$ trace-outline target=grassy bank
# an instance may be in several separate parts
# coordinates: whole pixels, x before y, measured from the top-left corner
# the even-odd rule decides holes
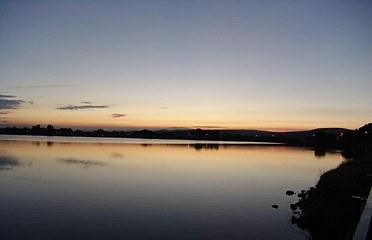
[[[330,240],[335,239],[351,239],[357,225],[365,200],[362,200],[368,196],[372,181],[372,177],[366,176],[371,174],[372,166],[372,152],[363,151],[363,153],[357,155],[352,159],[346,160],[336,168],[324,173],[320,178],[316,186],[308,190],[298,194],[299,199],[297,203],[291,205],[293,212],[292,223],[296,224],[299,228],[307,230],[311,234],[311,238],[315,240],[320,239],[326,239]],[[352,197],[357,195],[363,199]]]

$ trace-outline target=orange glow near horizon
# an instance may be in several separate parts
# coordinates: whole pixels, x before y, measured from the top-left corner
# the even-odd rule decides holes
[[[176,123],[171,121],[132,121],[112,119],[106,120],[93,120],[89,121],[57,120],[53,119],[49,120],[34,119],[19,119],[18,122],[4,124],[4,126],[10,126],[29,127],[40,124],[42,126],[52,125],[56,128],[66,127],[76,129],[82,128],[83,129],[105,129],[109,130],[122,129],[163,129],[182,128],[197,129],[197,128],[213,130],[232,130],[236,129],[255,130],[259,130],[275,132],[285,132],[311,130],[318,128],[330,128],[337,127],[349,129],[355,129],[355,126],[335,126],[331,124],[325,125],[312,125],[292,124],[292,125],[283,123],[274,125],[270,124],[264,125],[263,123],[259,124],[226,124],[222,125],[214,124],[201,124],[198,122],[189,122],[185,121],[181,122],[177,121]],[[363,126],[361,125],[357,127]]]
[[[341,128],[354,129],[362,126],[368,122],[368,114],[362,115],[359,118],[352,114],[348,115],[341,121],[338,120],[337,115],[330,118],[326,115],[321,118],[317,115],[309,114],[304,114],[294,117],[288,115],[289,110],[282,113],[278,110],[276,114],[272,115],[269,110],[262,110],[258,111],[257,107],[253,108],[258,113],[252,114],[246,111],[239,112],[238,110],[225,108],[218,111],[208,107],[208,106],[196,108],[191,107],[155,108],[149,108],[143,107],[122,109],[118,107],[113,108],[89,110],[60,110],[53,108],[53,104],[45,106],[37,106],[34,104],[22,109],[15,109],[11,111],[11,114],[7,114],[7,122],[3,122],[0,126],[21,126],[46,125],[51,124],[57,128],[64,127],[70,127],[76,129],[82,128],[99,129],[164,129],[168,128],[213,129],[221,130],[226,129],[250,129],[280,132],[307,130],[318,128],[330,128],[337,127]]]
[[[28,159],[35,163],[43,164],[49,167],[56,164],[60,167],[70,167],[63,163],[65,159],[80,163],[89,162],[101,164],[106,167],[99,171],[112,169],[135,170],[153,169],[147,174],[142,174],[141,178],[146,177],[155,172],[164,170],[174,172],[178,174],[201,173],[202,178],[211,177],[216,183],[223,177],[240,175],[244,178],[249,178],[263,173],[272,178],[278,177],[278,170],[287,172],[286,177],[291,176],[298,179],[304,171],[319,171],[320,164],[324,170],[338,165],[341,160],[337,155],[327,157],[325,161],[315,161],[313,152],[300,149],[281,146],[222,146],[217,149],[205,149],[197,150],[191,145],[172,145],[152,144],[148,145],[115,143],[58,142],[30,141],[4,141],[0,148],[5,150],[20,159]],[[119,175],[123,175],[121,170]]]

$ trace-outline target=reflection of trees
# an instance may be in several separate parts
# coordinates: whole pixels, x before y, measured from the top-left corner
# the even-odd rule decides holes
[[[315,156],[320,158],[321,157],[325,157],[326,155],[326,151],[323,149],[314,149],[314,154]]]
[[[350,151],[344,151],[340,154],[344,157],[342,158],[349,159],[353,159],[354,157],[354,152]]]
[[[206,149],[210,149],[217,150],[219,149],[219,144],[195,144],[193,145],[196,150]]]
[[[0,169],[10,169],[14,167],[14,166],[18,166],[20,165],[19,161],[15,158],[10,156],[0,155]]]

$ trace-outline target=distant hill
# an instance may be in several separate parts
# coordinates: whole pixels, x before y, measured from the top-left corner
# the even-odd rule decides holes
[[[327,134],[339,135],[348,131],[350,131],[349,129],[341,128],[317,128],[317,129],[301,131],[283,132],[266,131],[258,130],[218,130],[222,133],[227,133],[233,135],[238,135],[246,137],[256,137],[260,138],[262,137],[266,138],[271,137],[283,138],[297,140],[301,140],[305,138],[309,138],[318,132],[323,132]]]
[[[276,135],[284,138],[290,138],[296,140],[298,140],[311,137],[315,134],[319,132],[323,132],[327,134],[338,135],[350,131],[349,129],[339,128],[319,128],[315,129],[306,131],[284,132],[280,132],[276,133]]]
[[[101,137],[124,138],[164,139],[197,140],[224,141],[241,141],[275,143],[281,143],[298,146],[305,146],[321,148],[345,148],[345,146],[355,146],[355,141],[368,143],[372,142],[372,123],[363,126],[356,131],[342,128],[320,128],[304,131],[280,132],[256,130],[227,130],[219,129],[215,130],[207,129],[195,129],[179,128],[156,130],[139,130],[123,131],[117,130],[109,131],[101,129],[91,131],[85,130],[74,130],[70,128],[55,128],[49,124],[46,128],[39,125],[28,128],[27,127],[21,128],[14,127],[0,128],[0,134],[21,135],[61,136],[82,137]]]

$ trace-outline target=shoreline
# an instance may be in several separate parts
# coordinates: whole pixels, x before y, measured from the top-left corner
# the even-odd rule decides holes
[[[320,239],[352,239],[360,219],[364,205],[364,200],[368,198],[369,193],[372,186],[372,180],[370,176],[372,169],[372,152],[364,152],[353,159],[348,159],[343,162],[337,167],[322,174],[315,187],[312,187],[308,190],[298,194],[298,201],[290,206],[293,211],[291,220],[292,224],[296,224],[299,228],[307,230],[311,235],[313,240]]]
[[[128,143],[149,144],[195,144],[232,145],[259,145],[270,146],[275,145],[282,146],[289,146],[283,143],[269,142],[236,141],[205,140],[185,139],[168,139],[146,138],[107,137],[79,136],[57,136],[35,135],[18,135],[0,134],[0,140],[5,141],[35,141],[35,138],[39,138],[38,140],[41,142],[71,142],[82,143],[91,143],[124,144]]]

